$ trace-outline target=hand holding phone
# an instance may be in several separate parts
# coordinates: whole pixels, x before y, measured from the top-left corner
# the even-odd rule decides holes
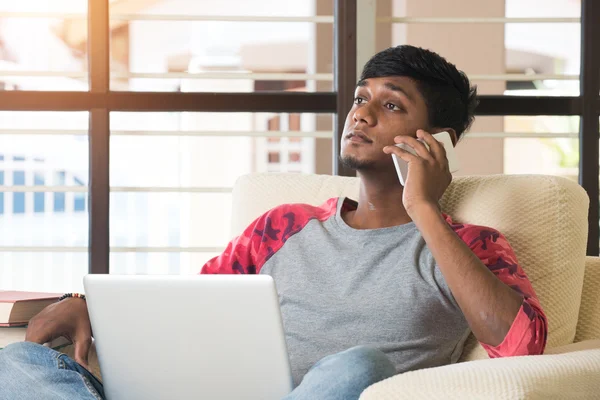
[[[445,131],[438,133],[431,136],[444,145],[448,162],[450,172],[453,173],[459,170],[459,164],[452,141],[449,133]],[[408,175],[408,163],[392,153],[393,160],[401,185],[404,186]],[[409,152],[414,155],[417,155],[415,150],[411,147],[405,144],[395,144],[404,150]],[[429,151],[429,146],[423,140],[417,139],[422,142]]]

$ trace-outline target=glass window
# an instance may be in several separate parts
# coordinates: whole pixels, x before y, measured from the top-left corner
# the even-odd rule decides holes
[[[87,198],[86,194],[76,193],[74,197],[74,211],[78,212],[82,212],[87,210]]]
[[[280,161],[280,154],[281,153],[272,151],[268,153],[268,162],[271,163],[279,163]]]
[[[33,194],[34,198],[34,212],[38,213],[39,212],[45,212],[45,194],[42,192],[36,192]],[[38,172],[34,172],[34,186],[44,186],[45,182],[44,176]]]
[[[548,95],[579,95],[580,27],[579,18],[582,4],[578,1],[564,0],[545,1],[541,0],[505,0],[446,2],[442,0],[420,1],[394,2],[391,11],[395,17],[414,17],[417,21],[393,24],[381,23],[379,27],[381,32],[391,32],[391,40],[378,40],[377,46],[379,50],[391,45],[410,44],[432,49],[466,72],[473,82],[479,86],[481,94]],[[425,17],[448,18],[570,18],[561,22],[497,23],[493,22],[429,23],[417,20]],[[531,79],[524,75],[539,74],[540,79]],[[516,77],[507,79],[506,73]],[[379,8],[385,7],[380,3]]]
[[[66,198],[65,193],[58,192],[54,194],[54,212],[65,212],[65,202]],[[55,174],[56,184],[61,186],[66,184],[66,173],[63,171],[59,171]]]
[[[111,22],[111,86],[112,90],[190,92],[242,92],[296,90],[301,91],[331,90],[332,85],[332,69],[333,39],[332,18],[326,22],[215,20],[202,20],[208,16],[243,17],[249,19],[256,16],[274,18],[312,18],[317,12],[331,18],[333,11],[333,0],[301,1],[250,1],[228,0],[208,3],[191,0],[182,1],[140,2],[136,6],[136,20],[126,20],[119,15],[131,14],[130,5],[115,2],[110,4]],[[146,15],[185,16],[184,20],[147,20]]]
[[[25,171],[19,170],[13,172],[13,185],[17,186],[21,186],[25,185]]]
[[[0,191],[0,217],[3,213],[4,215],[4,192]],[[4,171],[1,171],[0,169],[0,186],[4,185]]]
[[[25,212],[25,193],[15,192],[13,195],[13,213],[17,214],[21,214]],[[25,171],[13,171],[13,185],[18,186],[25,186]],[[16,157],[12,159],[15,161],[20,161]]]
[[[197,271],[210,255],[223,248],[231,238],[231,189],[240,175],[273,170],[269,164],[269,154],[276,153],[282,155],[275,167],[275,171],[294,171],[317,172],[319,163],[331,166],[331,154],[325,150],[326,160],[317,160],[317,146],[331,146],[331,115],[301,114],[295,127],[288,123],[290,114],[256,113],[123,113],[112,112],[111,116],[110,163],[110,179],[112,187],[110,198],[110,218],[111,272],[138,273]],[[153,252],[126,252],[130,248],[154,247]],[[181,247],[194,249],[176,256],[171,254]],[[157,253],[159,247],[170,247],[172,252]],[[275,118],[284,122],[277,127],[269,123]],[[278,135],[278,141],[268,141],[269,135]],[[294,142],[289,139],[291,134],[301,140]]]
[[[579,155],[578,140],[579,116],[506,116],[504,117],[477,117],[472,129],[456,147],[461,163],[461,174],[469,175],[490,173],[521,174],[541,174],[562,176],[577,180]]]
[[[72,253],[54,251],[50,252],[0,252],[0,290],[19,290],[57,293],[78,292],[83,292],[83,276],[88,273],[88,256],[87,251]]]
[[[289,161],[292,162],[301,162],[301,153],[297,152],[290,152],[289,157]]]
[[[205,263],[214,257],[218,256],[221,252],[192,253],[188,252],[176,253],[165,253],[155,252],[149,253],[139,252],[135,253],[129,252],[112,252],[110,255],[110,273],[117,274],[127,274],[131,275],[142,274],[160,275],[171,274],[180,274],[184,275],[197,274]]]
[[[88,90],[87,73],[87,0],[60,0],[52,1],[30,0],[22,0],[17,2],[0,1],[0,38],[0,90],[54,90],[83,91]],[[19,13],[23,16],[1,16],[2,13]]]
[[[463,70],[478,87],[478,94],[485,95],[541,96],[567,96],[579,94],[580,25],[577,19],[580,15],[581,3],[568,0],[545,1],[541,0],[472,1],[446,2],[439,0],[392,2],[390,13],[397,17],[410,17],[411,21],[404,23],[379,22],[378,29],[383,33],[377,41],[378,48],[382,49],[391,45],[410,44],[432,49]],[[572,176],[577,173],[577,147],[578,117],[535,117],[499,116],[495,117],[477,117],[474,125],[456,149],[462,164],[458,175],[516,173],[542,173]],[[475,21],[455,23],[427,22],[428,17],[453,19],[514,18],[575,18],[566,22],[551,22],[504,23]],[[378,14],[382,15],[384,3],[378,3]],[[531,74],[537,74],[539,79],[530,79]]]
[[[88,217],[86,212],[77,212],[81,207],[76,198],[87,193],[88,167],[88,148],[87,131],[89,123],[87,112],[27,112],[5,111],[0,113],[0,148],[4,157],[0,162],[0,246],[11,249],[0,252],[0,290],[34,290],[59,292],[81,290],[81,278],[87,271]],[[62,252],[56,247],[66,247],[79,249],[73,253]],[[75,178],[79,179],[84,185],[75,185]],[[26,190],[15,192],[11,187]],[[28,251],[19,251],[20,247],[26,247]]]
[[[112,112],[111,116],[110,169],[110,181],[113,186],[158,187],[232,187],[238,177],[248,173],[269,171],[269,153],[280,153],[278,172],[297,171],[309,173],[322,173],[319,169],[321,164],[331,165],[331,155],[325,152],[327,160],[317,160],[318,147],[331,145],[332,132],[331,127],[332,115],[303,113],[300,125],[295,126],[293,132],[288,124],[275,131],[268,121],[275,116],[287,121],[291,114],[257,113],[128,113]],[[302,155],[299,161],[292,161],[289,156],[294,152]],[[274,134],[278,134],[277,141],[268,140]]]
[[[45,185],[45,178],[43,173],[41,172],[34,172],[34,185],[39,186],[41,186]]]
[[[66,199],[65,193],[54,193],[54,207],[53,211],[56,213],[60,213],[65,212],[66,206],[65,207]]]
[[[229,232],[231,207],[231,193],[157,193],[153,192],[137,193],[124,192],[120,193],[113,192],[110,196],[111,205],[110,210],[110,246],[123,247],[222,247],[230,240]]]

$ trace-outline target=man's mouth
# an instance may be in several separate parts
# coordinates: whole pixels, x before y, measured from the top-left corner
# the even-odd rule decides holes
[[[346,135],[347,139],[353,142],[362,143],[371,143],[373,142],[364,132],[357,130],[353,131],[352,131]]]

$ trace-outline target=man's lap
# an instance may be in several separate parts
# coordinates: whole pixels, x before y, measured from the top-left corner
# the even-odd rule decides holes
[[[103,398],[103,391],[101,383],[90,373],[69,357],[48,347],[29,342],[20,342],[9,345],[0,352],[0,380],[2,384],[0,388],[0,400],[15,400],[41,398],[50,400],[71,398],[97,400]]]
[[[45,399],[52,400],[78,398],[76,399],[96,400],[105,398],[102,385],[92,374],[66,355],[45,346],[28,342],[22,342],[9,345],[4,350],[0,350],[0,400],[14,400]],[[286,396],[285,400],[298,400],[319,398],[330,400],[358,398],[361,392],[372,384],[394,375],[395,369],[384,353],[372,348],[359,346],[325,358],[319,362],[308,372],[303,381],[290,395]]]

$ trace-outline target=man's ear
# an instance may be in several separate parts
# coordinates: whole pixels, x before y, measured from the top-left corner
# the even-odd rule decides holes
[[[432,134],[436,134],[445,131],[449,133],[453,143],[454,147],[456,147],[458,139],[457,135],[455,130],[451,128],[437,128],[432,131]]]

